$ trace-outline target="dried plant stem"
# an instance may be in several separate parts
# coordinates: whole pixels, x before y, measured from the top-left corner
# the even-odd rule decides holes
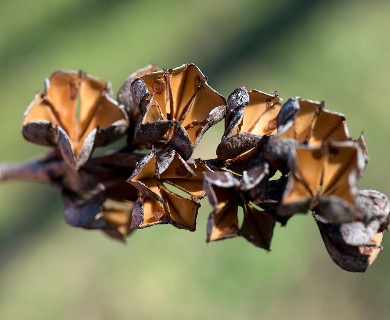
[[[15,180],[27,180],[36,182],[49,183],[53,181],[57,177],[64,175],[66,168],[65,163],[61,160],[43,162],[38,160],[34,160],[29,162],[19,163],[10,163],[0,164],[0,181]]]

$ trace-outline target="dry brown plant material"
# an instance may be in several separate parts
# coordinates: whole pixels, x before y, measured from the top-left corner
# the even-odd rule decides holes
[[[363,176],[368,162],[368,154],[363,135],[355,140],[350,137],[344,115],[327,110],[324,103],[297,97],[289,99],[282,105],[281,98],[275,93],[269,94],[256,90],[236,89],[226,100],[207,84],[207,79],[195,64],[186,64],[173,69],[160,69],[153,64],[130,74],[117,93],[117,101],[111,98],[109,83],[80,72],[56,71],[46,80],[43,92],[37,94],[25,114],[22,133],[27,140],[52,147],[47,155],[26,163],[0,165],[0,180],[23,179],[50,184],[59,190],[63,200],[65,221],[72,226],[103,231],[109,237],[124,242],[134,230],[168,223],[178,228],[195,231],[200,199],[206,195],[212,209],[208,221],[206,242],[236,237],[242,237],[258,247],[269,251],[275,225],[279,223],[284,226],[296,214],[311,211],[327,250],[334,262],[343,269],[354,272],[363,272],[372,264],[382,249],[381,243],[384,231],[388,229],[390,208],[387,196],[375,190],[358,190],[356,181]],[[217,159],[191,159],[194,150],[207,130],[221,119],[225,119],[225,129],[216,151]],[[98,155],[93,153],[95,147],[107,145],[120,138],[120,143],[111,145],[111,150]]]
[[[136,132],[136,139],[140,142],[150,143],[157,147],[161,144],[168,144],[177,150],[185,160],[189,159],[194,149],[207,129],[222,119],[225,114],[225,99],[221,96],[207,84],[206,78],[194,64],[188,64],[177,68],[149,73],[133,81],[131,88],[133,99],[143,115],[142,121]]]
[[[58,146],[62,153],[65,161],[71,166],[78,168],[85,164],[90,157],[95,147],[105,145],[114,141],[124,133],[128,125],[128,119],[123,109],[119,107],[118,103],[109,96],[109,85],[102,80],[88,76],[82,72],[55,71],[45,82],[45,90],[41,93],[37,93],[34,100],[30,105],[25,113],[22,132],[25,138],[35,143],[52,146]]]

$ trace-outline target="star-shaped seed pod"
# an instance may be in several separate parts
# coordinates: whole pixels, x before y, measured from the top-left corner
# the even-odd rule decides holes
[[[88,76],[84,72],[56,71],[45,82],[45,88],[43,92],[37,94],[25,113],[22,132],[26,139],[35,143],[57,147],[61,150],[64,159],[69,166],[78,169],[89,159],[95,147],[105,145],[115,140],[125,133],[128,125],[128,119],[122,107],[109,96],[109,85],[104,81]]]
[[[381,243],[384,231],[388,229],[389,221],[389,199],[383,194],[374,190],[360,190],[357,196],[357,204],[361,212],[365,213],[365,221],[348,223],[337,225],[325,222],[320,216],[314,215],[325,245],[328,252],[334,262],[342,268],[348,271],[355,272],[364,272],[374,261],[382,250]]]
[[[277,133],[267,144],[264,149],[264,154],[265,160],[269,162],[271,166],[281,171],[282,173],[287,174],[289,170],[287,160],[290,154],[295,147],[301,144],[316,146],[328,141],[351,141],[345,121],[345,116],[339,113],[332,112],[324,108],[324,102],[309,100],[297,97],[287,100],[283,105],[277,117]]]
[[[278,138],[291,138],[301,143],[306,143],[313,146],[317,146],[326,141],[345,141],[350,140],[349,133],[345,123],[345,116],[339,113],[332,112],[324,108],[324,102],[320,102],[316,101],[299,98],[290,99],[284,103],[277,118],[277,134]]]
[[[225,122],[225,131],[221,142],[217,148],[217,155],[219,159],[225,160],[235,158],[252,149],[264,138],[276,133],[278,114],[281,108],[280,99],[276,93],[270,94],[255,90],[247,90],[243,87],[237,89],[229,96],[227,104],[227,115]]]
[[[353,142],[330,142],[317,147],[304,146],[296,147],[291,155],[290,162],[291,171],[286,189],[278,211],[281,216],[290,216],[296,213],[305,213],[310,209],[316,208],[317,214],[321,216],[329,222],[337,224],[355,221],[362,219],[362,215],[356,208],[356,197],[357,191],[356,182],[359,175],[364,166],[364,159],[357,143]]]
[[[168,151],[158,156],[154,148],[150,153],[141,160],[140,160],[128,181],[140,191],[140,198],[136,201],[132,215],[132,228],[143,228],[158,224],[165,224],[169,223],[179,228],[194,231],[196,226],[196,219],[199,206],[197,201],[204,196],[203,183],[203,172],[210,171],[206,165],[199,160],[189,164],[174,150]],[[189,197],[183,197],[178,194],[178,189],[189,195]]]
[[[221,240],[228,238],[239,236],[243,237],[257,247],[269,250],[275,223],[275,218],[252,203],[245,197],[245,193],[260,185],[264,181],[267,174],[267,168],[261,166],[249,172],[245,172],[241,180],[238,180],[231,172],[216,172],[206,173],[204,178],[205,190],[213,210],[209,217],[207,229],[207,242]],[[238,207],[242,207],[244,215],[242,224],[239,226],[238,211]]]
[[[168,145],[172,147],[186,160],[190,158],[194,149],[207,129],[221,120],[225,115],[225,99],[221,96],[207,84],[206,78],[194,64],[187,64],[177,68],[149,73],[133,81],[131,88],[133,99],[143,115],[142,121],[136,132],[135,138],[140,143],[150,143],[156,147]]]

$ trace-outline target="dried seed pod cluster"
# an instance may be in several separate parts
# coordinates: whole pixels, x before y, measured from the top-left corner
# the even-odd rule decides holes
[[[273,231],[277,222],[284,226],[293,215],[311,211],[329,254],[338,265],[347,271],[364,272],[381,250],[382,237],[389,224],[389,202],[386,196],[374,190],[358,190],[357,181],[363,174],[368,158],[363,135],[356,140],[350,137],[343,115],[326,110],[324,103],[298,98],[289,99],[283,104],[278,94],[238,88],[226,100],[208,85],[207,79],[194,64],[187,64],[174,69],[160,69],[152,65],[131,74],[118,91],[116,100],[111,97],[109,83],[80,72],[56,71],[46,80],[43,92],[37,94],[25,114],[22,133],[27,140],[52,147],[44,158],[23,164],[0,166],[0,180],[23,178],[52,184],[59,190],[63,198],[65,219],[71,225],[88,229],[100,229],[109,236],[122,241],[134,230],[160,224],[170,224],[178,228],[195,231],[200,198],[207,196],[212,208],[208,221],[206,242],[241,236],[257,247],[270,250]],[[205,132],[220,120],[225,120],[225,129],[217,149],[215,159],[193,159],[192,154]],[[102,155],[93,155],[95,148],[108,144],[120,138],[123,144]]]

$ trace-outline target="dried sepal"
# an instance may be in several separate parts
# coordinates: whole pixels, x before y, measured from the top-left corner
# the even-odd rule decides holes
[[[335,141],[352,141],[349,135],[349,132],[345,122],[345,116],[339,113],[329,111],[324,108],[324,102],[320,102],[304,99],[298,97],[287,100],[283,105],[278,115],[277,122],[277,134],[269,142],[265,147],[264,154],[265,160],[269,162],[271,166],[285,174],[289,172],[288,161],[296,146],[303,145],[307,145],[316,147],[320,146],[324,143]]]
[[[361,175],[362,176],[368,164],[369,159],[367,147],[364,136],[363,131],[356,140],[361,150],[364,161],[363,168]]]
[[[290,160],[290,164],[291,172],[289,176],[289,181],[278,212],[282,216],[290,216],[297,212],[304,213],[313,207],[317,207],[317,213],[325,218],[329,222],[340,224],[339,223],[351,222],[362,218],[360,213],[356,209],[356,195],[357,193],[356,182],[359,173],[362,169],[362,158],[359,147],[353,142],[333,142],[317,147],[296,147]]]
[[[232,201],[221,208],[218,213],[210,213],[208,220],[207,229],[206,242],[222,240],[229,238],[235,237],[239,235],[239,223],[237,215],[238,211],[238,206]]]
[[[135,132],[139,125],[142,119],[142,115],[138,106],[139,101],[134,101],[131,91],[131,85],[134,80],[148,73],[153,72],[159,70],[157,66],[153,64],[150,64],[145,67],[136,71],[129,75],[129,76],[119,89],[117,95],[117,100],[119,104],[123,105],[127,114],[129,118],[129,127],[127,131],[127,142],[129,146],[134,146],[134,136]],[[141,90],[143,88],[138,88]],[[145,134],[148,135],[148,133]]]
[[[139,112],[138,103],[133,98],[131,91],[131,85],[134,80],[144,75],[149,73],[158,71],[159,69],[156,65],[150,64],[130,74],[126,80],[122,85],[118,91],[117,95],[117,99],[120,104],[124,106],[126,111],[131,119],[136,119]]]
[[[41,94],[37,94],[25,113],[22,132],[26,139],[35,143],[53,146],[60,144],[60,148],[64,153],[64,158],[69,165],[78,169],[90,158],[92,152],[95,147],[105,145],[115,140],[125,133],[128,125],[128,120],[124,111],[115,100],[111,99],[109,95],[109,85],[102,80],[88,76],[82,72],[76,72],[56,71],[45,81],[45,89]]]
[[[152,198],[145,197],[141,197],[135,202],[132,213],[131,228],[134,229],[139,229],[159,224],[164,224],[168,223],[166,215],[163,208],[160,203],[160,202]]]
[[[169,223],[180,229],[185,229],[191,231],[195,231],[196,227],[196,219],[200,204],[194,200],[182,197],[171,191],[167,188],[162,187],[162,191],[164,200],[164,207],[165,211],[169,216]]]
[[[269,251],[273,234],[276,218],[265,211],[261,210],[250,204],[245,204],[243,208],[244,214],[243,222],[240,231],[240,235],[242,236],[254,245],[265,250]]]
[[[89,229],[102,229],[106,226],[104,220],[99,217],[101,210],[103,204],[106,199],[105,193],[103,189],[100,190],[91,195],[81,195],[68,189],[62,189],[62,195],[64,206],[64,214],[66,222],[71,225],[75,227],[79,227]]]
[[[332,112],[321,107],[316,117],[310,133],[310,138],[308,141],[309,144],[314,146],[319,145],[327,141],[346,141],[350,140],[349,132],[345,122],[345,116],[340,113]]]
[[[150,142],[157,147],[160,143],[172,145],[186,161],[190,157],[194,149],[207,129],[223,118],[225,101],[220,95],[207,84],[206,78],[194,64],[187,64],[174,69],[153,72],[134,80],[131,86],[134,101],[137,102],[143,116],[142,121],[136,133],[136,139],[141,142]],[[146,132],[154,132],[150,137]]]
[[[156,155],[154,149],[149,154],[142,158],[137,164],[132,174],[127,181],[137,188],[140,193],[142,197],[149,197],[154,199],[158,201],[162,201],[161,193],[160,193],[156,179],[157,169],[156,159]]]
[[[204,189],[206,193],[208,199],[213,209],[213,211],[217,213],[225,207],[230,200],[234,199],[237,195],[237,191],[240,185],[240,181],[234,177],[231,173],[227,172],[219,171],[214,172],[206,173],[204,175]]]

